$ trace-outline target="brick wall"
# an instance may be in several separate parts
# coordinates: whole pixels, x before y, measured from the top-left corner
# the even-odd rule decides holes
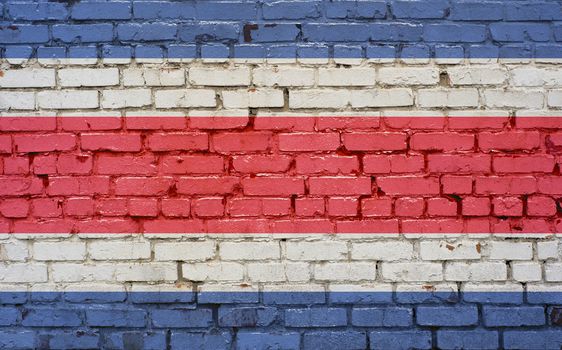
[[[6,1],[0,4],[0,273],[0,348],[47,349],[319,349],[457,348],[556,349],[562,345],[562,246],[560,239],[562,74],[559,66],[561,5],[559,1],[341,1],[101,1],[57,2]]]

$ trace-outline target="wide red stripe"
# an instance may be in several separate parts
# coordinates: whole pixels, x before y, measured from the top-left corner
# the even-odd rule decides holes
[[[560,168],[562,149],[562,118],[538,117],[190,117],[1,117],[0,122],[0,232],[76,232],[128,233],[132,232],[237,233],[442,233],[545,233],[562,231],[559,199],[562,195]]]

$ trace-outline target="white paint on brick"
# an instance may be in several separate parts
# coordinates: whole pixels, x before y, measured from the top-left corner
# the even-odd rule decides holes
[[[414,96],[411,89],[398,88],[388,89],[380,89],[366,90],[355,90],[351,91],[351,106],[355,108],[374,107],[399,107],[412,106],[414,103]]]
[[[422,260],[474,260],[480,259],[481,255],[480,253],[481,245],[478,241],[463,241],[459,242],[437,241],[425,241],[420,243],[420,256]]]
[[[147,89],[127,89],[125,90],[104,90],[102,93],[101,103],[101,107],[107,109],[114,109],[130,107],[139,107],[148,106],[152,104],[151,90]]]
[[[439,81],[439,70],[435,68],[405,67],[383,67],[378,70],[378,82],[387,85],[436,85]]]
[[[346,90],[322,89],[310,89],[306,90],[289,90],[289,107],[297,109],[306,108],[344,108],[350,103],[350,92]]]
[[[116,68],[67,68],[58,70],[59,85],[63,87],[84,87],[107,86],[114,86],[119,84],[119,70]]]
[[[513,90],[509,91],[499,90],[485,90],[483,95],[486,107],[495,108],[523,108],[527,109],[540,108],[544,107],[544,93],[536,90]]]
[[[338,262],[336,263],[326,263],[314,265],[314,277],[316,280],[335,281],[355,281],[368,280],[373,281],[376,277],[376,263],[346,262]]]
[[[252,73],[253,75],[253,83],[257,86],[312,86],[315,82],[315,70],[310,68],[298,68],[289,66],[289,67],[262,67],[253,69]]]
[[[478,282],[497,281],[505,281],[507,278],[507,267],[505,263],[499,262],[478,262],[472,263],[454,262],[445,264],[445,279],[449,281],[474,281]]]
[[[86,242],[39,242],[41,241],[33,243],[33,259],[41,261],[83,261],[86,256]]]
[[[545,266],[545,281],[550,282],[562,282],[562,263],[546,263]]]
[[[540,241],[536,243],[537,247],[537,256],[539,260],[556,259],[561,257],[559,250],[559,240],[554,240],[552,241],[546,241],[540,242]]]
[[[224,242],[219,245],[220,257],[223,260],[259,260],[280,259],[281,256],[279,243],[275,241],[267,242]]]
[[[515,281],[523,282],[540,281],[542,278],[542,269],[540,263],[530,262],[518,262],[512,264],[512,274]]]
[[[155,93],[155,108],[171,108],[194,107],[216,107],[215,91],[207,89],[179,89],[177,90],[157,90]]]
[[[228,109],[268,107],[284,107],[284,100],[283,91],[272,89],[243,89],[245,90],[226,91],[222,92],[223,106]]]
[[[56,85],[55,73],[55,69],[27,68],[23,69],[13,69],[3,70],[0,79],[0,88],[30,88],[53,87]]]
[[[0,264],[0,283],[32,283],[47,282],[48,278],[47,273],[47,265],[39,263],[16,263],[14,264]]]
[[[98,92],[93,90],[72,90],[50,91],[41,91],[37,93],[37,103],[39,108],[52,109],[93,109],[99,106]]]
[[[140,242],[124,241],[118,242],[94,241],[96,242],[91,242],[88,248],[88,252],[91,259],[96,260],[128,260],[149,259],[151,255],[150,242]]]
[[[449,107],[453,108],[468,107],[477,107],[479,104],[479,97],[478,90],[469,88],[462,89],[423,89],[418,91],[418,102],[420,107],[438,108]]]
[[[416,262],[384,262],[382,265],[382,280],[394,282],[422,282],[443,281],[443,276],[442,265],[438,263]]]
[[[158,261],[204,261],[210,259],[212,259],[215,253],[215,242],[210,240],[206,241],[188,242],[170,242],[154,243],[154,258]]]
[[[347,244],[343,242],[317,241],[319,242],[287,242],[286,249],[286,255],[289,260],[302,260],[306,261],[329,260],[341,260],[346,258],[348,254]]]
[[[500,85],[504,83],[508,77],[507,70],[504,68],[490,66],[480,67],[461,66],[459,67],[454,67],[447,69],[448,76],[452,85]]]
[[[245,86],[250,85],[251,79],[251,73],[249,67],[243,67],[229,68],[227,69],[215,67],[194,67],[189,69],[188,78],[189,82],[193,85],[214,86]]]
[[[558,68],[552,69],[522,66],[524,67],[517,67],[511,70],[511,83],[513,86],[534,87],[558,87],[562,85],[562,71]]]
[[[27,242],[23,241],[10,241],[8,242],[3,242],[0,246],[0,261],[25,261],[29,255],[28,246]]]
[[[123,86],[183,86],[186,82],[186,72],[184,69],[166,68],[162,69],[150,68],[151,69],[143,68],[132,68],[123,70]]]
[[[490,242],[490,259],[511,260],[528,260],[532,259],[532,243],[528,242]]]
[[[353,68],[349,69],[335,68],[320,68],[318,71],[318,86],[374,86],[376,79],[376,70],[373,68]]]
[[[291,282],[306,282],[310,281],[310,268],[309,264],[303,263],[282,263],[273,262],[269,263],[249,263],[247,267],[249,280],[253,282],[282,282],[286,281]]]
[[[201,263],[183,264],[183,277],[191,281],[241,281],[244,276],[244,267],[241,263],[227,262],[212,262],[208,263]]]
[[[9,91],[7,92],[3,91],[0,95],[0,109],[5,110],[15,109],[16,110],[33,110],[36,108],[35,93],[33,92],[27,92],[21,91],[15,92]]]
[[[412,243],[406,242],[391,242],[379,242],[357,243],[353,243],[351,249],[351,256],[352,260],[375,260],[390,261],[407,260],[413,258],[413,247]]]

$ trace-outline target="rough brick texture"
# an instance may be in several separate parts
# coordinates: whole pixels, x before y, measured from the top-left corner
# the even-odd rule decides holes
[[[393,233],[404,232],[459,233],[463,232],[520,233],[543,233],[560,232],[558,200],[562,193],[558,161],[560,149],[549,140],[556,138],[562,123],[559,118],[493,117],[495,124],[478,127],[492,117],[417,117],[413,126],[408,118],[379,116],[379,111],[368,117],[239,117],[232,125],[227,117],[102,117],[2,117],[0,126],[4,140],[2,187],[2,232],[111,232],[116,229],[120,232],[378,232]],[[170,209],[170,200],[181,204],[186,210]],[[60,209],[50,209],[54,200]]]
[[[444,1],[404,0],[330,1],[315,0],[305,1],[251,1],[247,0],[227,1],[210,0],[199,2],[157,1],[85,1],[65,3],[41,3],[10,0],[3,2],[0,41],[5,49],[5,56],[11,59],[34,57],[41,59],[83,58],[94,59],[101,56],[121,62],[136,59],[190,59],[202,57],[215,59],[240,58],[337,58],[351,60],[361,58],[445,58],[536,58],[549,59],[562,57],[558,44],[562,39],[562,31],[558,21],[562,20],[561,4],[556,1]]]

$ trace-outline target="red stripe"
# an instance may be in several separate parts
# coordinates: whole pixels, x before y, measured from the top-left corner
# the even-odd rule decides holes
[[[507,118],[503,117],[152,117],[1,117],[0,122],[0,156],[2,160],[0,184],[0,232],[77,233],[183,232],[236,233],[400,233],[547,233],[562,231],[559,199],[562,195],[560,164],[562,149],[562,118],[544,117]]]

